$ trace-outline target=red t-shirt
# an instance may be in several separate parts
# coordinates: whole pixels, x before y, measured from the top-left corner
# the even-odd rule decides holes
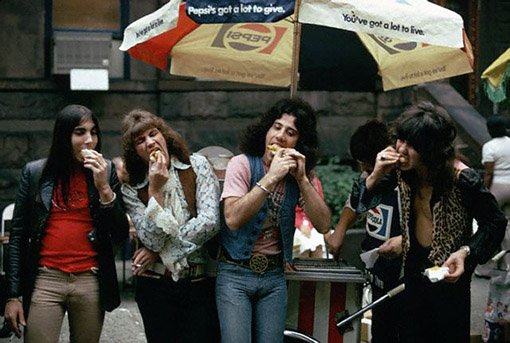
[[[68,199],[68,205],[64,204],[61,195],[60,187],[58,187],[58,194],[54,191],[50,213],[42,243],[40,265],[56,268],[65,272],[72,273],[84,272],[98,266],[96,258],[97,254],[88,238],[88,233],[94,229],[93,222],[90,212],[87,189],[86,177],[82,169],[71,176]]]

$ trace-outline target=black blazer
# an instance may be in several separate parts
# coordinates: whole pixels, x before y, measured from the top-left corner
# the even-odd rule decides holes
[[[24,311],[27,316],[34,286],[38,271],[41,246],[41,241],[45,231],[51,207],[51,200],[53,195],[54,181],[48,178],[40,179],[47,159],[30,162],[23,168],[15,203],[15,207],[10,231],[9,252],[6,265],[8,292],[8,298],[23,296]],[[99,202],[99,195],[95,187],[91,175],[87,173],[87,187],[90,211],[95,229],[89,236],[97,253],[97,259],[99,268],[98,275],[101,305],[104,310],[111,311],[120,305],[120,299],[112,243],[119,243],[128,237],[129,225],[123,206],[120,184],[111,161],[107,160],[110,186],[117,195],[113,206],[108,208],[101,208]]]

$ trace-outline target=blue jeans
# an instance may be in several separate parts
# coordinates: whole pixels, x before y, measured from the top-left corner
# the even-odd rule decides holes
[[[276,268],[262,274],[258,274],[244,267],[226,262],[220,262],[217,275],[216,286],[216,300],[220,324],[222,343],[248,343],[252,342],[261,343],[283,342],[283,333],[285,325],[287,310],[287,287],[283,268]]]

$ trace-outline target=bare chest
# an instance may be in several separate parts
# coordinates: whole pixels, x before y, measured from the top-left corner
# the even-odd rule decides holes
[[[430,202],[432,194],[432,189],[423,188],[416,192],[414,204],[415,221],[415,234],[418,241],[422,246],[427,247],[431,245],[432,241],[433,225],[433,221],[432,210],[430,206]]]

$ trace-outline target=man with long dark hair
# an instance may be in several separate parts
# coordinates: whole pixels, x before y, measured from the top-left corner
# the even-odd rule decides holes
[[[207,250],[203,245],[219,231],[219,183],[210,165],[203,156],[190,153],[182,137],[165,123],[163,119],[147,111],[134,109],[124,117],[122,131],[125,163],[128,176],[122,190],[127,209],[142,247],[135,252],[133,259],[133,274],[137,276],[135,299],[142,315],[147,341],[151,343],[168,342],[217,342],[217,317],[214,304],[214,285],[206,276]]]
[[[120,188],[114,166],[100,154],[101,142],[100,131],[97,119],[88,108],[78,105],[68,105],[58,115],[54,127],[52,144],[48,158],[28,163],[23,170],[18,190],[10,234],[10,250],[7,262],[7,273],[9,297],[4,316],[19,338],[21,334],[18,324],[24,325],[27,318],[24,342],[51,343],[58,341],[64,313],[68,312],[71,342],[99,342],[105,311],[113,311],[120,303],[112,243],[121,243],[128,235],[129,225],[123,209]]]
[[[247,127],[243,132],[240,143],[242,154],[231,159],[227,168],[222,198],[226,224],[221,228],[222,257],[219,266],[216,287],[216,298],[220,322],[222,343],[257,342],[261,343],[282,342],[286,316],[286,282],[284,276],[284,262],[292,262],[295,209],[298,202],[319,232],[324,233],[329,231],[331,223],[330,211],[310,182],[309,174],[318,159],[318,138],[315,112],[309,104],[299,99],[284,99],[279,101],[256,123]]]
[[[402,248],[406,290],[404,294],[402,342],[469,343],[470,323],[470,283],[472,271],[477,264],[487,261],[498,248],[503,237],[506,220],[493,196],[483,184],[482,180],[476,172],[456,160],[453,144],[456,131],[445,110],[428,102],[421,102],[407,110],[394,122],[395,145],[386,148],[378,154],[373,172],[365,179],[360,179],[353,188],[352,203],[359,213],[376,206],[384,193],[398,187],[401,205]],[[444,281],[433,283],[424,276],[424,271],[433,267],[445,267]],[[474,217],[480,227],[473,236],[471,224]]]

